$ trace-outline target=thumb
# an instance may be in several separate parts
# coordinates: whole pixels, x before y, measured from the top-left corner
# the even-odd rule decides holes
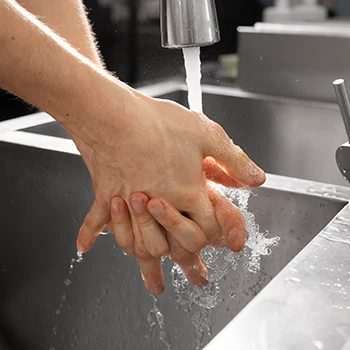
[[[213,121],[213,123],[211,132],[207,134],[206,142],[204,146],[204,157],[213,157],[216,161],[227,174],[242,184],[251,187],[256,187],[261,185],[265,182],[266,178],[264,171],[255,164],[243,151],[240,147],[236,146],[226,133],[222,127]]]
[[[221,166],[216,162],[214,158],[210,157],[208,157],[203,160],[202,168],[206,179],[222,185],[227,187],[236,188],[240,188],[247,187],[241,183],[231,176],[225,172]]]

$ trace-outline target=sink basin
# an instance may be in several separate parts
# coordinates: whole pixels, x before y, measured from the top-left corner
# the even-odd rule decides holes
[[[75,238],[80,225],[93,200],[93,195],[89,175],[79,155],[5,142],[0,142],[0,151],[3,170],[0,174],[0,181],[5,184],[1,197],[2,219],[0,223],[0,271],[2,282],[0,293],[0,327],[12,350],[47,350],[51,346],[55,349],[134,349],[143,350],[168,348],[150,330],[146,317],[154,304],[144,288],[137,265],[132,257],[125,256],[115,244],[112,236],[101,236],[92,251],[85,255],[83,261],[75,266],[73,272],[69,275],[71,258],[75,257]],[[255,190],[250,197],[248,209],[254,214],[261,231],[268,230],[271,236],[281,237],[279,244],[272,248],[272,256],[262,256],[260,273],[250,273],[243,267],[231,272],[220,282],[224,299],[210,313],[212,334],[204,338],[203,345],[215,336],[340,212],[347,202],[336,198],[324,197],[317,193],[303,193],[293,190],[280,189],[273,184]],[[174,349],[189,350],[195,348],[196,342],[194,335],[195,329],[183,307],[179,309],[170,276],[171,263],[167,261],[164,265],[167,291],[159,297],[160,309],[164,315],[166,339]],[[291,180],[287,178],[268,176],[274,181],[280,181],[285,185]],[[293,185],[302,187],[306,184],[301,181]]]
[[[266,172],[286,176],[347,186],[347,182],[339,173],[335,159],[335,153],[338,147],[345,142],[347,138],[338,106],[331,103],[324,103],[287,99],[261,95],[244,92],[237,89],[209,86],[203,86],[203,98],[204,112],[211,118],[221,124],[236,144],[240,145],[252,159],[256,161]],[[187,106],[187,91],[185,85],[170,82],[147,87],[141,90],[150,95],[173,100]],[[61,137],[68,137],[64,129],[54,122],[33,126],[24,129],[29,132]]]
[[[325,349],[341,350],[350,334],[350,328],[346,328],[350,317],[350,279],[347,268],[350,242],[350,189],[333,184],[347,184],[337,171],[334,152],[346,137],[336,105],[284,99],[252,94],[233,89],[204,86],[204,107],[207,114],[224,126],[231,137],[260,165],[268,172],[267,183],[261,188],[254,190],[248,201],[248,210],[253,213],[261,232],[269,230],[269,237],[280,237],[279,245],[271,247],[271,256],[261,256],[260,271],[254,273],[241,264],[220,280],[221,298],[215,308],[198,315],[198,307],[180,306],[171,279],[171,261],[164,261],[166,290],[159,298],[160,311],[165,315],[165,339],[174,349],[191,350],[197,347],[196,329],[190,317],[197,317],[197,323],[209,321],[211,332],[204,335],[199,348],[211,350],[231,350],[234,342],[235,350],[278,349],[313,349],[321,343]],[[2,218],[0,222],[0,272],[2,280],[0,311],[0,350],[3,342],[10,350],[123,349],[132,350],[169,349],[159,338],[159,329],[149,326],[147,319],[154,302],[144,288],[137,264],[132,257],[124,256],[111,236],[101,236],[92,250],[70,270],[71,259],[76,257],[75,240],[80,225],[94,200],[89,175],[77,150],[65,131],[45,113],[37,114],[0,123],[0,157],[3,165],[0,179],[4,185],[0,199]],[[186,105],[186,91],[183,85],[176,83],[164,83],[142,89],[146,94],[172,99]],[[313,182],[306,179],[324,181],[332,184]],[[295,338],[299,343],[290,343]]]

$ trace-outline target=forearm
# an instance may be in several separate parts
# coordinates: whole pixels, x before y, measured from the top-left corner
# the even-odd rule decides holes
[[[92,124],[95,123],[97,128],[101,120],[95,121],[91,116],[105,115],[104,108],[107,103],[116,111],[122,112],[130,99],[130,88],[94,65],[20,6],[12,0],[0,0],[0,43],[1,47],[0,56],[0,86],[21,97],[49,113],[59,122],[68,129],[74,131],[78,130],[81,136],[87,137]],[[90,117],[90,121],[84,114],[84,110]],[[116,123],[121,122],[116,114]]]
[[[17,0],[18,3],[34,15],[41,21],[63,38],[78,51],[83,55],[102,68],[104,67],[96,43],[92,30],[85,12],[84,6],[81,0]]]

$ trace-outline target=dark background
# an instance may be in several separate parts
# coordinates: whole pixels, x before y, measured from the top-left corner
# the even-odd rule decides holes
[[[140,8],[139,0],[130,0],[124,1],[129,13],[128,17],[117,21],[113,19],[110,7],[103,7],[95,0],[83,0],[89,12],[89,16],[100,47],[101,52],[108,69],[115,72],[123,80],[134,86],[138,86],[172,77],[184,75],[183,60],[181,50],[162,49],[160,42],[160,33],[159,18],[140,20],[139,8]],[[226,53],[236,53],[237,43],[236,28],[240,25],[252,25],[256,22],[261,20],[262,11],[263,7],[258,0],[216,0],[217,9],[221,34],[221,41],[216,45],[202,49],[202,61],[205,63],[217,61],[219,55]],[[0,89],[0,121],[35,112],[35,108],[26,104],[20,99]]]

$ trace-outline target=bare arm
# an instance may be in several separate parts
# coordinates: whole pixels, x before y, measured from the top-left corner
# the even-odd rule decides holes
[[[13,0],[0,0],[0,44],[2,49],[0,56],[0,86],[14,93],[47,112],[69,130],[80,132],[79,136],[89,142],[87,139],[93,137],[86,127],[90,129],[93,124],[98,128],[100,124],[95,117],[105,115],[104,105],[108,104],[111,110],[116,112],[113,116],[113,121],[122,120],[120,111],[124,111],[127,104],[131,103],[136,93],[124,84],[120,82],[101,69],[99,69],[42,23]]]
[[[37,17],[41,21],[63,38],[83,55],[102,68],[103,64],[97,45],[95,38],[88,20],[84,6],[81,0],[16,0],[19,4]]]

